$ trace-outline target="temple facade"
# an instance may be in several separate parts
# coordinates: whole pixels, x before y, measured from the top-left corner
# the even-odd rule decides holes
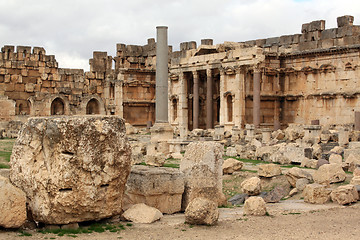
[[[324,125],[354,125],[356,112],[360,111],[359,99],[360,93],[360,26],[353,25],[354,16],[342,16],[337,19],[338,28],[326,29],[324,20],[315,21],[302,25],[301,34],[297,34],[242,42],[227,42],[215,45],[211,39],[202,39],[199,47],[195,42],[181,42],[179,51],[173,51],[169,45],[168,110],[168,118],[171,125],[182,133],[198,128],[211,129],[220,124],[229,130],[234,127],[243,128],[247,123],[262,128],[282,128],[291,123],[308,124],[315,120]],[[85,72],[80,69],[65,69],[59,68],[54,56],[48,56],[43,48],[20,47],[4,46],[0,54],[0,118],[1,122],[22,121],[31,116],[102,114],[122,116],[126,122],[139,127],[144,127],[155,121],[155,90],[156,44],[154,39],[149,39],[147,44],[143,46],[117,44],[117,52],[115,57],[108,56],[106,52],[95,52],[90,60],[90,72]]]

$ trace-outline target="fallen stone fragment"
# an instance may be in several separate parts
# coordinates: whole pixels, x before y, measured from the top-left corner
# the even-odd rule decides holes
[[[310,173],[303,169],[301,169],[297,167],[292,167],[294,168],[289,169],[289,171],[285,174],[288,180],[292,187],[296,187],[296,181],[301,178],[305,178],[311,181],[313,180],[313,176]]]
[[[187,207],[185,211],[185,222],[189,224],[200,225],[213,225],[217,223],[219,215],[219,211],[218,208],[217,203],[208,199],[199,197],[192,200]]]
[[[261,216],[266,215],[266,205],[264,199],[261,197],[250,197],[245,201],[244,208],[244,214],[249,215]]]
[[[131,221],[135,223],[152,223],[162,218],[163,214],[157,209],[146,205],[147,204],[139,203],[141,204],[136,204],[132,206],[127,210],[123,213],[123,216],[126,220]]]
[[[235,172],[236,171],[240,171],[243,166],[243,162],[237,160],[232,158],[229,158],[225,160],[222,166],[223,170],[223,174],[231,174]]]
[[[303,193],[304,201],[308,203],[319,204],[323,204],[329,201],[330,199],[330,194],[332,190],[326,186],[315,183],[313,184],[308,184],[303,191]]]
[[[331,200],[334,202],[336,202],[341,205],[349,204],[357,201],[359,198],[358,192],[355,186],[353,185],[343,185],[345,186],[340,186],[331,192],[330,197],[331,195]]]
[[[279,165],[275,164],[260,164],[258,170],[258,175],[261,177],[272,177],[276,176],[281,175],[281,169]]]
[[[261,190],[261,182],[259,178],[257,177],[251,177],[251,178],[244,180],[240,185],[243,192],[249,195],[256,195],[260,194]]]
[[[325,164],[320,167],[313,175],[314,181],[317,183],[324,184],[340,182],[344,181],[346,177],[346,174],[340,164]]]
[[[0,176],[0,226],[7,228],[18,228],[24,224],[27,218],[26,207],[26,198],[25,193],[18,188],[12,185],[7,178]]]

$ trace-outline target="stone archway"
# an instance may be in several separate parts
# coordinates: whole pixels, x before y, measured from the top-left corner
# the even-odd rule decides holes
[[[64,102],[61,98],[57,97],[59,98],[56,98],[52,101],[51,106],[51,115],[64,115],[65,111],[65,106]]]
[[[86,108],[86,113],[87,115],[96,114],[100,114],[99,103],[99,101],[94,98],[93,98],[87,103]]]

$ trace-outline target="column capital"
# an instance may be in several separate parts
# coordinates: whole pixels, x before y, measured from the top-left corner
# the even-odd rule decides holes
[[[198,74],[199,75],[197,70],[193,70],[192,72],[194,79],[195,77],[198,78]]]
[[[206,72],[207,76],[211,76],[212,74],[212,70],[214,69],[209,68],[205,70],[207,71]]]

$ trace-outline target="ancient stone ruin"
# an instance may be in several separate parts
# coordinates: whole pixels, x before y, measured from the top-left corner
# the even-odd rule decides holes
[[[139,223],[149,223],[161,219],[164,214],[184,212],[187,223],[213,225],[219,220],[219,206],[243,205],[243,213],[249,215],[266,215],[268,203],[276,203],[294,196],[302,196],[304,203],[323,204],[332,201],[341,205],[358,202],[360,187],[360,117],[357,88],[359,73],[360,26],[353,26],[353,16],[338,17],[338,28],[326,29],[324,20],[303,24],[300,34],[241,42],[230,42],[214,45],[212,39],[203,39],[197,48],[196,42],[181,43],[179,51],[174,51],[167,45],[167,27],[157,27],[157,42],[150,38],[146,46],[117,44],[117,57],[108,56],[106,52],[95,52],[90,62],[90,71],[58,68],[55,57],[46,55],[44,48],[18,47],[4,46],[0,55],[0,137],[17,137],[11,159],[10,183],[6,178],[0,178],[1,186],[16,194],[19,218],[0,219],[0,226],[12,228],[21,226],[26,219],[25,199],[32,221],[60,225],[108,218],[121,215],[124,219]],[[231,196],[225,196],[224,181],[244,177],[233,189]],[[170,160],[175,162],[175,170],[166,167]],[[244,160],[261,161],[261,164],[249,164]],[[9,207],[9,198],[0,199]]]

